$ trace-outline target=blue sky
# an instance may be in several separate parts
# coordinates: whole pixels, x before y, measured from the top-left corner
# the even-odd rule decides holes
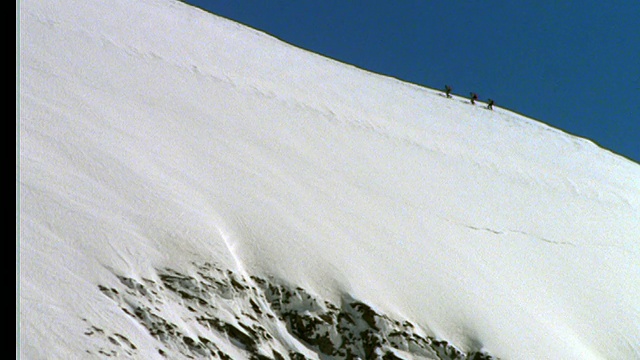
[[[640,164],[640,0],[591,1],[451,1],[405,0],[401,1],[277,0],[238,1],[226,0],[187,0],[188,3],[270,34],[293,45],[372,71],[424,86],[441,89],[448,83],[455,94],[467,96],[471,91],[478,93],[480,100],[494,99],[497,106],[503,106],[576,135],[585,137]]]

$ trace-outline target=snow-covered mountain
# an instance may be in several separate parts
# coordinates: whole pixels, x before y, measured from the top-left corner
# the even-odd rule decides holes
[[[584,140],[498,107],[491,111],[460,98],[447,99],[440,92],[377,75],[293,47],[269,36],[179,2],[164,0],[63,1],[25,0],[20,2],[20,263],[20,356],[25,359],[80,359],[107,358],[160,359],[204,358],[239,359],[454,359],[458,358],[549,359],[640,359],[640,166]]]

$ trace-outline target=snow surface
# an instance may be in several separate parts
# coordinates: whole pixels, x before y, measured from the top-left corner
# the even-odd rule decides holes
[[[481,348],[504,359],[640,359],[640,166],[584,140],[501,108],[490,111],[459,98],[447,99],[440,92],[374,74],[293,47],[272,37],[179,2],[159,0],[70,1],[26,0],[20,2],[20,355],[26,359],[60,359],[85,358],[86,321],[103,324],[128,335],[146,358],[159,357],[148,334],[99,291],[97,284],[115,282],[113,271],[138,279],[152,276],[157,267],[184,268],[193,261],[211,261],[243,274],[273,276],[334,300],[347,293],[385,312],[415,322],[432,334],[465,348]]]

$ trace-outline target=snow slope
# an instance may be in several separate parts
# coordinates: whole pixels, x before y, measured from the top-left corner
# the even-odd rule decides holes
[[[101,358],[88,352],[87,323],[125,335],[136,347],[137,358],[159,358],[155,339],[100,290],[99,285],[116,286],[119,274],[129,279],[158,279],[157,269],[166,267],[188,272],[193,262],[212,262],[249,280],[251,276],[273,277],[335,302],[347,295],[397,318],[417,323],[425,333],[466,350],[484,350],[504,359],[640,359],[640,166],[584,140],[500,108],[490,111],[459,98],[446,99],[439,92],[367,72],[290,46],[269,36],[178,2],[155,0],[74,1],[26,0],[20,2],[20,354],[26,359]],[[197,333],[197,328],[185,322],[184,328]]]

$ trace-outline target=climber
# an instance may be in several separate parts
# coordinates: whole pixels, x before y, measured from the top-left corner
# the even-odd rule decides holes
[[[470,93],[471,104],[474,105],[476,100],[478,99],[478,95],[476,93],[472,92],[473,93]]]
[[[451,94],[452,89],[449,85],[445,85],[445,93],[447,98],[451,98],[452,97]]]

